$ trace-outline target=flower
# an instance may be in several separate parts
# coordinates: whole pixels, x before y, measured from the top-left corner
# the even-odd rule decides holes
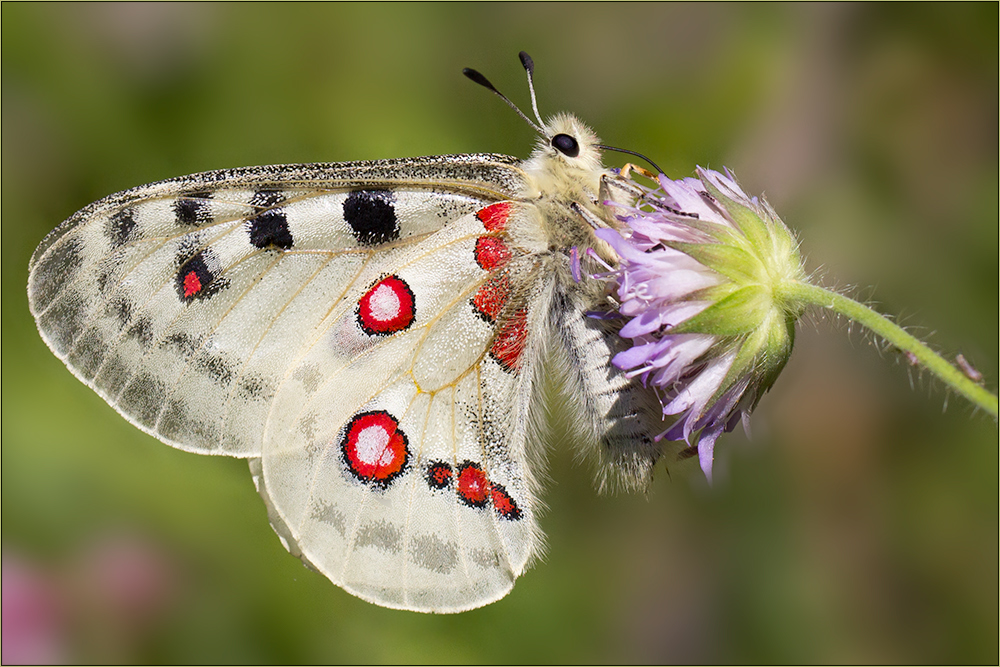
[[[63,664],[71,662],[67,649],[69,630],[66,620],[66,605],[56,578],[22,557],[11,554],[10,548],[5,548],[2,564],[2,662],[6,664]]]
[[[695,446],[705,475],[710,480],[716,439],[742,420],[746,428],[749,414],[774,382],[791,354],[795,324],[805,307],[784,289],[805,279],[796,240],[766,201],[748,197],[728,170],[724,173],[698,168],[697,177],[673,181],[661,174],[655,189],[632,183],[642,193],[634,206],[607,203],[618,208],[622,231],[606,228],[595,231],[620,256],[619,266],[609,275],[618,297],[618,313],[628,320],[618,333],[633,345],[613,358],[612,364],[656,390],[665,415],[677,418],[658,438],[686,441],[693,455]]]

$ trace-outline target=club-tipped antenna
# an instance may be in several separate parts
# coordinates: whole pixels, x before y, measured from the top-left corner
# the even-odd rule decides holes
[[[532,108],[539,125],[544,127],[544,123],[542,120],[538,109],[535,92],[533,85],[533,78],[534,66],[533,59],[524,51],[519,51],[519,58],[527,74],[531,103]]]
[[[644,155],[635,151],[615,147],[606,145],[597,145],[596,148],[606,150],[628,154],[638,157],[644,160],[654,167],[654,168],[658,174],[663,173],[663,170],[650,159]]]
[[[469,79],[493,92],[498,96],[508,105],[539,134],[545,137],[545,133],[541,126],[533,121],[528,117],[510,100],[497,89],[486,77],[476,70],[471,68],[463,68],[463,74]]]

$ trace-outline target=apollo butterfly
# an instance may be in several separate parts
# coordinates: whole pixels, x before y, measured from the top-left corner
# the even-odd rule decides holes
[[[585,278],[594,256],[613,266],[615,257],[593,234],[594,227],[617,225],[604,203],[632,196],[618,173],[602,168],[599,139],[575,117],[561,113],[543,123],[534,100],[531,59],[522,54],[532,96],[540,140],[527,162],[497,154],[450,155],[362,162],[285,165],[213,171],[154,183],[109,196],[77,212],[41,241],[31,260],[28,291],[31,310],[43,339],[70,370],[138,428],[181,450],[246,458],[273,525],[287,549],[350,593],[385,607],[444,613],[472,609],[502,598],[540,549],[541,383],[549,373],[558,377],[575,418],[576,438],[600,462],[601,484],[611,479],[641,489],[662,449],[650,436],[662,431],[659,402],[608,363],[622,345],[609,323],[589,315],[607,302],[606,283]],[[467,69],[467,76],[497,92],[481,74]]]

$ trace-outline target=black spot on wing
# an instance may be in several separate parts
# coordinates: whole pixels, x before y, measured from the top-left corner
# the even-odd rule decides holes
[[[214,380],[217,384],[226,385],[231,383],[233,376],[233,369],[231,364],[223,357],[219,355],[205,353],[195,358],[194,363],[196,367]]]
[[[239,391],[243,397],[256,400],[268,400],[274,396],[274,389],[270,382],[259,376],[245,376],[239,384]]]
[[[392,192],[385,190],[363,190],[350,193],[343,203],[344,219],[360,244],[372,246],[394,241],[399,238],[400,230],[394,206],[394,198]]]
[[[212,296],[228,286],[228,282],[220,277],[219,264],[210,248],[194,255],[182,263],[176,275],[175,286],[179,296],[184,302],[190,302],[196,298],[201,299]]]
[[[136,225],[135,214],[134,210],[130,207],[119,210],[109,217],[105,225],[105,234],[112,248],[117,248],[124,245],[130,241]]]
[[[213,195],[209,190],[190,193],[177,199],[172,206],[178,224],[186,226],[196,226],[208,223],[211,219],[210,201]]]
[[[202,347],[203,339],[201,336],[196,337],[186,333],[175,333],[166,337],[161,344],[162,347],[175,349],[185,358],[189,357]]]
[[[263,209],[261,212],[247,219],[247,227],[251,243],[256,247],[262,249],[272,246],[283,249],[290,249],[293,244],[293,239],[288,226],[287,216],[284,210],[278,206],[285,198],[284,194],[279,191],[271,190],[262,190],[255,193],[251,199],[250,204],[257,209]]]
[[[291,248],[293,244],[292,236],[289,230],[286,214],[281,208],[268,210],[248,220],[250,242],[256,247],[262,249],[272,246],[287,250]]]

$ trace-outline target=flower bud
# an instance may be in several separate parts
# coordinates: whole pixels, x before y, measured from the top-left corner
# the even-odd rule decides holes
[[[697,177],[673,181],[660,174],[655,190],[634,184],[643,193],[633,207],[609,203],[619,209],[618,219],[626,226],[620,231],[602,228],[595,233],[616,251],[621,261],[613,274],[621,315],[628,320],[619,331],[633,346],[615,356],[612,363],[657,391],[665,415],[677,418],[660,437],[687,442],[692,454],[696,446],[704,474],[710,479],[715,439],[746,418],[780,373],[792,350],[796,322],[805,307],[787,295],[786,286],[805,280],[796,240],[767,202],[746,196],[728,169],[725,174],[698,168]]]

